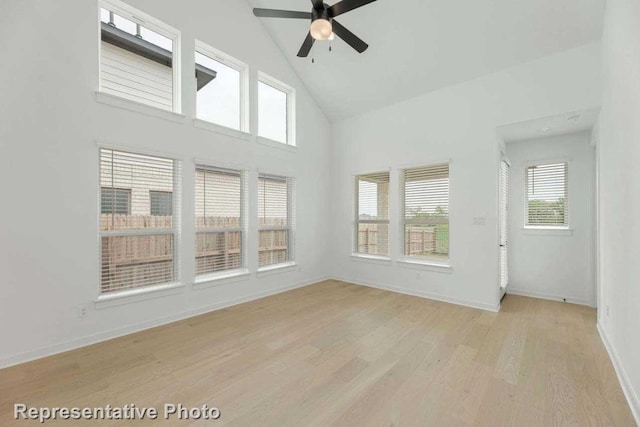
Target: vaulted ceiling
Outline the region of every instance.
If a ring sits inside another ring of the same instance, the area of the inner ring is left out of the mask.
[[[297,53],[308,31],[309,21],[293,19],[259,18],[265,26],[330,120],[335,121],[401,101],[440,88],[475,78],[515,65],[595,41],[601,39],[605,0],[380,0],[341,16],[338,20],[371,46],[360,55],[339,39],[331,42],[332,53],[328,41],[316,42],[309,58],[297,58]],[[311,11],[310,0],[247,0],[252,7]]]

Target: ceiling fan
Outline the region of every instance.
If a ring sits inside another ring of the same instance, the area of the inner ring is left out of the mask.
[[[343,0],[331,6],[329,6],[321,0],[311,0],[313,6],[311,12],[291,11],[270,9],[254,8],[253,11],[255,16],[259,17],[276,18],[307,19],[311,21],[310,30],[302,46],[297,55],[299,57],[307,57],[312,47],[316,40],[323,40],[332,39],[334,33],[361,54],[369,47],[366,43],[334,19],[336,17],[350,11],[375,1],[377,0]]]

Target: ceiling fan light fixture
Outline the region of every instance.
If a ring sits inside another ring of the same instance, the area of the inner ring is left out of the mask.
[[[321,18],[315,20],[311,23],[310,32],[312,37],[317,40],[326,40],[330,38],[333,33],[333,29],[330,20]]]

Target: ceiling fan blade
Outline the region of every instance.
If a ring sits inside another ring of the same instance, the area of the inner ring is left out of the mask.
[[[314,44],[315,40],[311,35],[311,33],[309,32],[304,42],[297,55],[299,57],[307,57],[310,51]]]
[[[328,12],[331,17],[335,17],[355,9],[376,1],[377,0],[343,0],[339,2],[328,8]]]
[[[254,8],[253,11],[254,15],[258,17],[277,18],[307,19],[311,20],[312,16],[311,12],[292,11],[282,10],[268,9]]]
[[[346,28],[337,22],[338,21],[333,20],[332,23],[334,33],[357,51],[362,54],[368,47],[368,44],[366,43]]]

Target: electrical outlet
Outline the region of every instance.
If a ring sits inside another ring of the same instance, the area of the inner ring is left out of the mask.
[[[78,306],[78,317],[81,318],[85,318],[87,315],[87,306],[82,305],[84,306]]]

